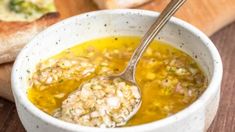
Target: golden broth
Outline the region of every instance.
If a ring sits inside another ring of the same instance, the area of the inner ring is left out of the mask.
[[[126,125],[137,125],[154,121],[161,119],[176,113],[185,108],[198,98],[205,89],[207,85],[207,80],[200,68],[192,58],[183,52],[167,44],[155,40],[146,51],[144,55],[141,59],[137,67],[136,76],[137,81],[141,89],[142,95],[142,106],[138,112]],[[34,84],[34,80],[39,76],[33,76],[34,75],[41,75],[37,65],[35,72],[29,80],[30,84],[30,88],[28,90],[28,97],[33,104],[43,111],[53,116],[54,111],[61,107],[62,101],[72,92],[78,88],[81,83],[95,76],[102,74],[108,74],[119,73],[123,71],[132,53],[140,41],[140,37],[121,36],[123,37],[109,37],[93,40],[77,45],[58,54],[42,62],[38,65],[46,64],[48,60],[56,60],[60,59],[64,60],[79,57],[84,57],[89,60],[89,62],[95,65],[95,71],[88,75],[83,77],[77,73],[70,73],[69,78],[62,76],[54,82],[50,84],[38,81]],[[48,66],[47,70],[53,72],[53,67]],[[53,76],[53,73],[48,73],[49,76]],[[61,73],[67,73],[66,69]]]

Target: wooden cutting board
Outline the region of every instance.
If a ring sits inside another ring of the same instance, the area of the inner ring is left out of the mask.
[[[184,6],[177,12],[175,16],[180,18],[192,24],[200,29],[204,32],[209,36],[211,35],[229,23],[235,20],[235,0],[188,0]],[[61,13],[62,18],[65,18],[82,13],[91,11],[98,10],[97,6],[90,0],[55,0],[58,11]],[[10,88],[10,75],[12,66],[12,62],[7,64],[0,65],[0,96],[8,99],[13,101],[12,94]],[[157,11],[161,11],[170,0],[152,0],[152,1],[140,6],[135,8],[141,9]]]

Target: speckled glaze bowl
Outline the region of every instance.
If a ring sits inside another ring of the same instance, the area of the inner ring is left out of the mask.
[[[186,52],[193,57],[201,66],[209,80],[209,85],[205,92],[192,104],[188,107],[172,116],[164,119],[147,124],[129,127],[117,128],[111,128],[107,129],[103,128],[95,128],[76,125],[59,120],[43,112],[31,103],[27,97],[28,79],[29,75],[34,71],[36,64],[40,61],[60,52],[65,49],[85,41],[106,36],[120,35],[137,36],[142,36],[158,16],[158,13],[154,12],[139,10],[105,10],[103,11],[97,11],[72,17],[62,21],[50,27],[38,35],[28,44],[24,48],[18,56],[15,62],[12,72],[12,87],[19,116],[25,128],[29,132],[61,132],[70,131],[89,132],[93,131],[98,132],[138,132],[142,131],[147,132],[203,132],[207,130],[215,116],[218,107],[220,95],[220,88],[222,76],[222,64],[220,56],[216,48],[209,38],[195,27],[183,21],[176,18],[172,18],[169,23],[165,26],[157,37],[160,41],[165,41]]]

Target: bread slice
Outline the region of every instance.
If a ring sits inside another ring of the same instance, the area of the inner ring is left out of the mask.
[[[98,6],[101,9],[108,9],[123,8],[129,8],[138,6],[147,2],[151,0],[93,0]]]
[[[8,62],[14,61],[17,55],[24,45],[28,43],[33,37],[46,28],[51,25],[58,21],[60,17],[59,18],[59,13],[55,12],[53,13],[48,13],[44,15],[40,18],[32,22],[12,22],[0,21],[0,64]]]

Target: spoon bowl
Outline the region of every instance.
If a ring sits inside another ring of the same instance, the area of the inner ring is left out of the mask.
[[[141,95],[141,91],[139,87],[134,78],[133,79],[135,80],[127,80],[125,76],[125,73],[122,73],[122,74],[110,76],[107,77],[108,79],[113,80],[119,78],[120,78],[130,85],[133,86],[137,87],[138,89],[138,93]],[[117,126],[121,126],[126,124],[127,120],[128,121],[137,113],[141,106],[142,102],[142,98],[141,98],[142,96],[140,96],[139,101],[135,106],[133,110],[133,111],[130,112],[126,119],[126,122],[123,124],[117,124]]]

